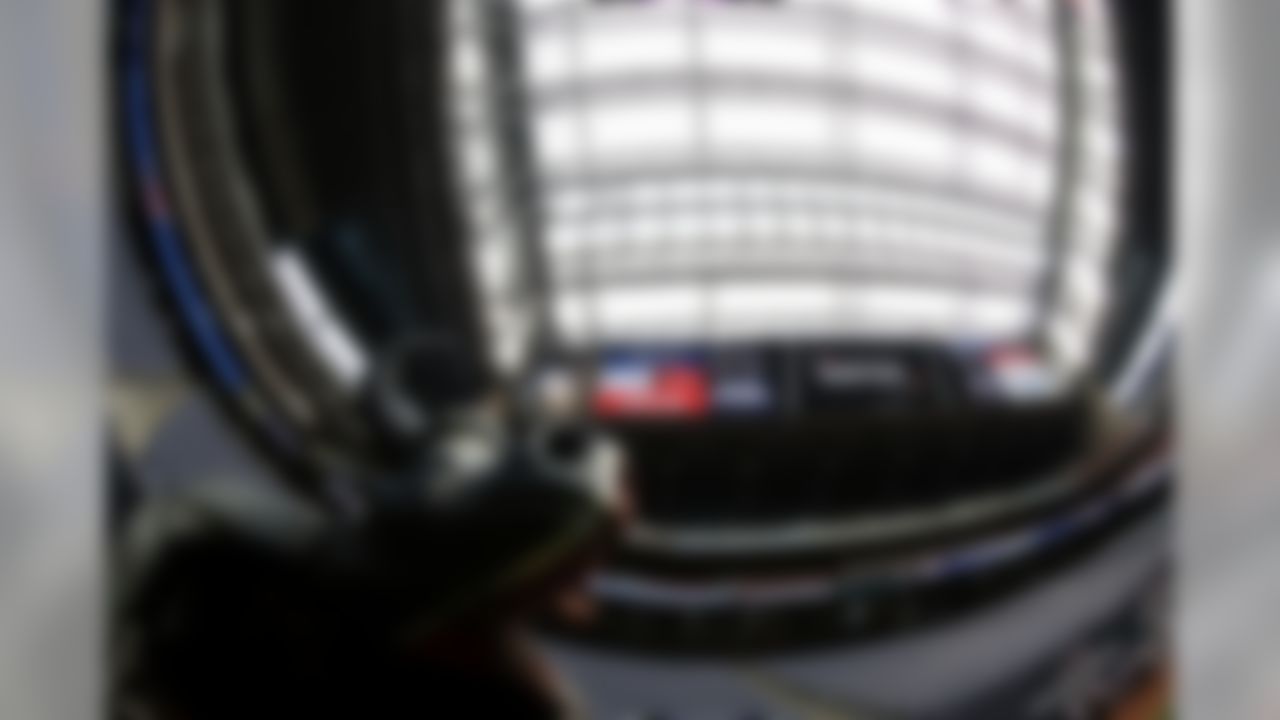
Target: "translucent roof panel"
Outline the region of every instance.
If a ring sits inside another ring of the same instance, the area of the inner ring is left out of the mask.
[[[1114,209],[1107,191],[1062,192],[1063,148],[1088,147],[1098,174],[1114,146],[1116,121],[1096,111],[1084,119],[1064,110],[1064,50],[1050,0],[490,0],[457,3],[459,19],[457,100],[460,136],[493,146],[463,151],[469,193],[480,246],[536,254],[544,271],[538,296],[559,339],[573,347],[632,340],[677,341],[880,338],[943,340],[1026,338],[1044,322],[1085,326],[1078,314],[1062,319],[1045,310],[1047,277],[1061,266],[1079,267],[1071,292],[1088,296]],[[1054,227],[1063,198],[1089,209],[1091,230],[1075,230],[1088,259],[1055,256]],[[1109,82],[1111,57],[1100,42],[1082,43],[1081,77],[1096,85]],[[1068,131],[1087,121],[1086,142],[1067,144]],[[519,282],[489,278],[496,293]],[[474,59],[488,50],[491,68]]]

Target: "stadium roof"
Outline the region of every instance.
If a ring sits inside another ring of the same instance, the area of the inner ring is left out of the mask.
[[[500,364],[517,364],[531,332],[549,333],[569,348],[623,341],[702,342],[791,339],[1033,340],[1067,368],[1085,362],[1107,305],[1107,270],[1115,237],[1121,179],[1119,80],[1106,11],[1101,2],[1057,3],[1046,0],[458,0],[454,9],[454,102],[460,175],[468,200],[477,271]]]

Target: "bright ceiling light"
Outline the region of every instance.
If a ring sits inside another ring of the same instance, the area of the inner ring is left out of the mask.
[[[315,352],[342,387],[354,391],[367,376],[370,369],[370,361],[367,352],[336,313],[297,249],[292,246],[276,250],[272,258],[271,269],[289,310]]]

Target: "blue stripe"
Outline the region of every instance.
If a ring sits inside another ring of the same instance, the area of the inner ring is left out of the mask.
[[[149,49],[150,16],[148,0],[128,0],[125,75],[125,119],[133,163],[144,197],[144,212],[150,232],[149,238],[158,256],[164,278],[179,307],[181,317],[218,382],[226,392],[239,393],[248,385],[248,374],[236,352],[228,340],[200,286],[185,248],[181,233],[168,211],[169,197],[165,194],[152,115],[153,101],[147,57]],[[164,199],[165,209],[162,213],[154,204],[155,197]]]

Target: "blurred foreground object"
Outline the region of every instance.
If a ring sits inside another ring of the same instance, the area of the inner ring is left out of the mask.
[[[512,430],[491,412],[458,419],[440,437],[420,469],[402,476],[372,480],[349,514],[328,511],[277,486],[219,480],[192,485],[170,496],[154,498],[136,511],[119,550],[117,668],[126,717],[199,718],[426,718],[443,711],[461,717],[561,718],[571,716],[564,691],[524,635],[523,622],[552,605],[573,605],[564,599],[618,527],[621,456],[606,440],[572,428]]]

